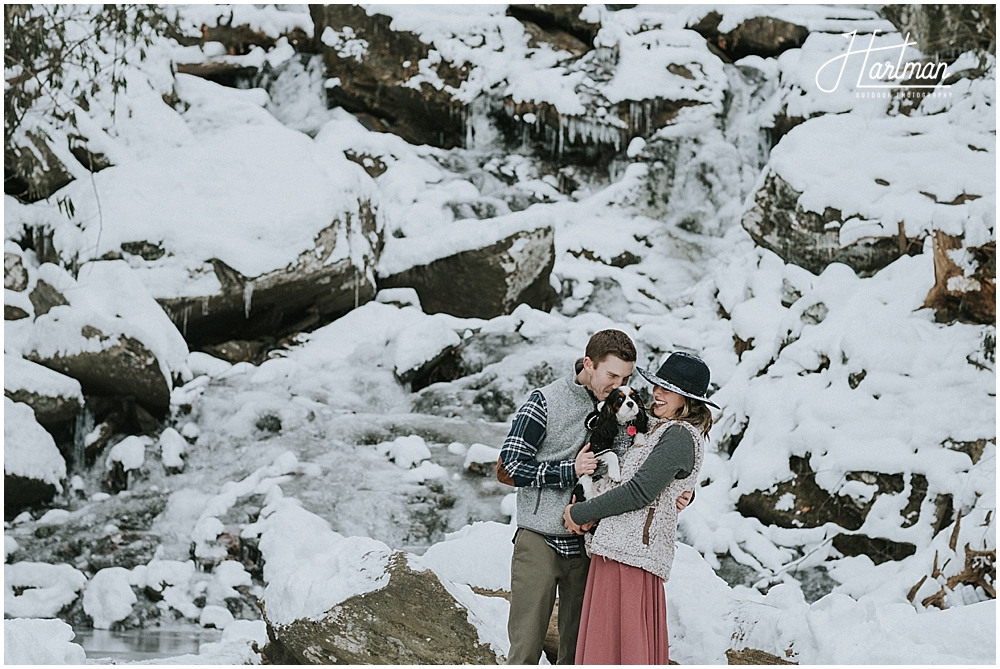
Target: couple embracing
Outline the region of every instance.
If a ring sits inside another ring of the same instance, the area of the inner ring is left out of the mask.
[[[499,465],[517,485],[517,524],[511,568],[511,602],[508,625],[511,646],[507,664],[538,664],[557,591],[559,598],[559,664],[668,664],[667,614],[664,588],[673,560],[677,513],[691,500],[712,419],[706,394],[711,374],[703,361],[687,353],[673,352],[655,374],[639,368],[639,373],[653,385],[648,431],[636,444],[623,427],[615,443],[622,447],[621,481],[597,497],[577,503],[572,490],[581,476],[595,473],[598,461],[589,448],[585,418],[616,388],[627,383],[636,359],[636,347],[625,332],[605,329],[593,335],[572,374],[533,392],[519,409],[501,451]]]

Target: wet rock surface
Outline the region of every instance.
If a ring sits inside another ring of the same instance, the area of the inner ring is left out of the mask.
[[[147,490],[141,492],[117,495],[97,504],[89,504],[84,512],[71,515],[65,523],[54,525],[27,524],[15,527],[12,533],[24,555],[30,555],[34,561],[70,564],[82,571],[92,574],[103,568],[114,566],[129,568],[150,562],[160,542],[159,537],[149,531],[156,517],[167,507],[168,494]]]

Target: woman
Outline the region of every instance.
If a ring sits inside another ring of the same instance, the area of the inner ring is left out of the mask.
[[[591,558],[576,653],[576,664],[665,664],[669,663],[666,602],[663,584],[669,577],[673,559],[677,517],[677,496],[694,488],[703,457],[705,440],[713,421],[709,406],[720,408],[705,398],[711,374],[706,364],[695,356],[675,351],[655,374],[637,367],[640,374],[653,385],[652,419],[644,440],[638,439],[622,461],[622,483],[596,498],[567,506],[563,517],[567,528],[581,534],[601,520],[588,544]]]

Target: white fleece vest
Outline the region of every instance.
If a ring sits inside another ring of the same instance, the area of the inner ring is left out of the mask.
[[[592,535],[587,535],[587,547],[590,554],[603,556],[619,562],[644,569],[668,581],[674,556],[677,519],[676,498],[685,491],[694,489],[704,454],[704,438],[691,424],[683,421],[653,419],[643,444],[636,443],[627,453],[622,463],[622,482],[613,485],[622,485],[632,478],[645,461],[664,433],[671,425],[680,424],[692,434],[695,447],[695,460],[693,470],[686,478],[673,480],[647,507],[602,519]]]

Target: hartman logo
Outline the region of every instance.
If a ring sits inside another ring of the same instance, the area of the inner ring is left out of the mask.
[[[862,92],[875,93],[880,91],[887,96],[892,89],[922,91],[927,94],[951,87],[941,83],[947,76],[947,64],[940,62],[905,61],[907,47],[916,46],[916,42],[911,42],[909,32],[901,44],[875,47],[874,43],[879,31],[874,31],[866,48],[854,49],[857,35],[857,30],[842,35],[850,40],[846,53],[833,57],[822,65],[816,72],[815,82],[820,91],[833,94],[839,87],[850,60],[852,72],[859,59],[854,57],[863,55],[858,72],[858,77],[855,87],[860,97]]]

